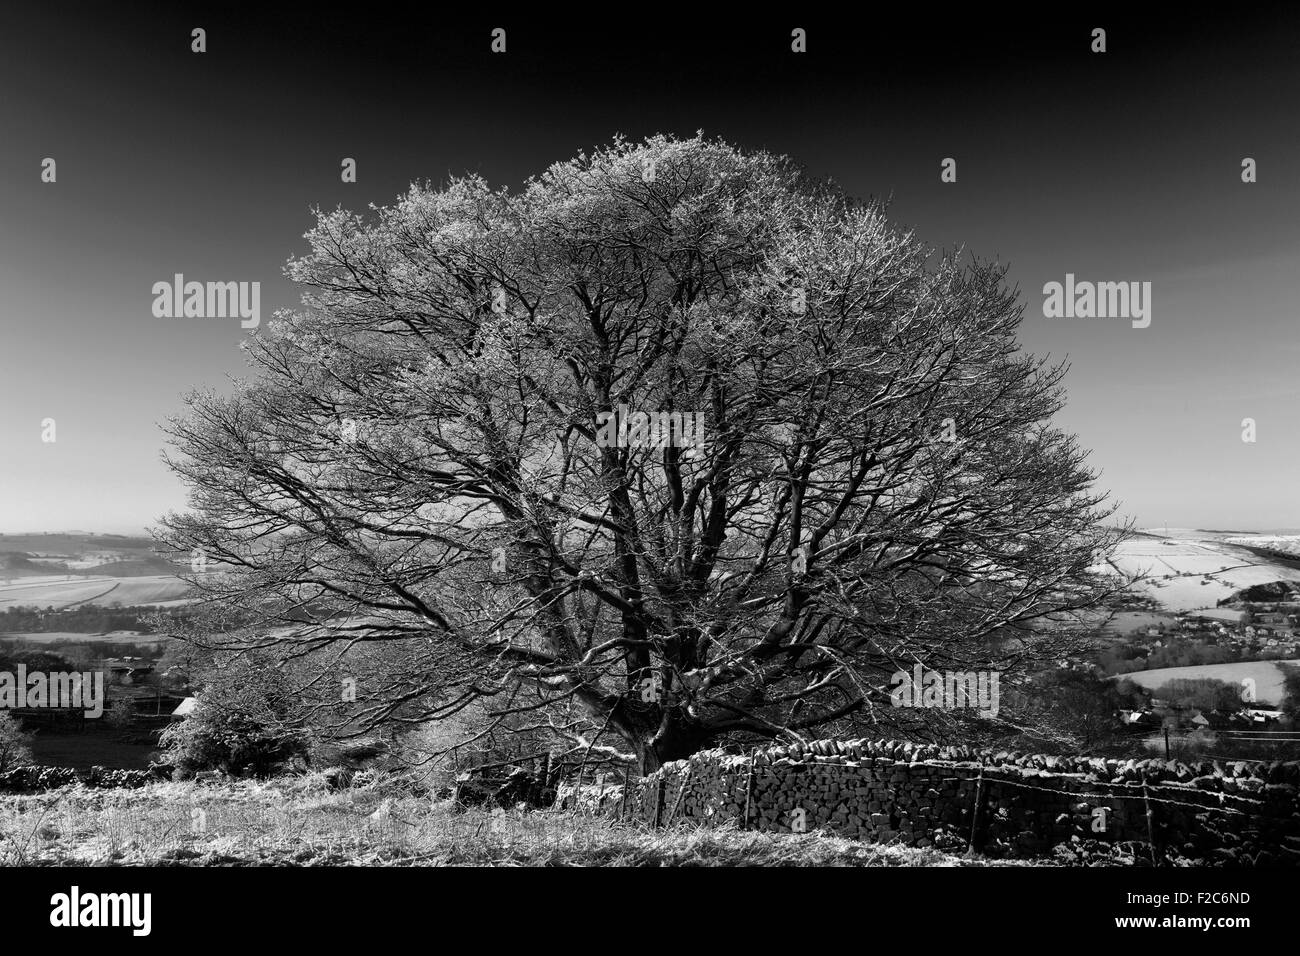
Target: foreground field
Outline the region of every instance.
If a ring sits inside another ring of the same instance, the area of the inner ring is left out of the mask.
[[[655,830],[573,812],[491,813],[480,810],[454,814],[448,805],[413,796],[393,797],[371,789],[329,792],[318,777],[304,777],[278,785],[243,782],[219,786],[161,782],[138,790],[89,790],[77,787],[42,794],[0,797],[0,865],[387,865],[838,866],[966,866],[970,862],[932,850],[872,845],[817,834],[787,835],[683,827]]]

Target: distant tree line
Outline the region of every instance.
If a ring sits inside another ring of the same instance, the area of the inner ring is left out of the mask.
[[[1178,708],[1225,712],[1229,713],[1244,709],[1247,705],[1241,697],[1241,686],[1211,678],[1175,678],[1159,686],[1154,692],[1153,696],[1166,701]]]
[[[38,671],[46,673],[67,672],[74,670],[73,662],[59,653],[50,650],[30,648],[2,648],[0,652],[0,671],[15,673],[19,664],[23,665],[29,673]]]
[[[1104,673],[1109,676],[1158,669],[1231,663],[1287,657],[1290,649],[1258,648],[1247,649],[1197,638],[1190,638],[1173,635],[1166,638],[1167,644],[1161,647],[1148,647],[1130,644],[1109,648],[1099,655],[1098,664]]]
[[[0,633],[48,633],[52,632],[97,633],[118,630],[135,630],[144,633],[153,633],[159,619],[182,619],[183,612],[168,612],[149,605],[113,607],[84,604],[62,609],[31,607],[27,606],[6,608],[0,612]]]

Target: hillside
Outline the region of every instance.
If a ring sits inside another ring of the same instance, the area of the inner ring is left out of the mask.
[[[126,577],[174,574],[181,566],[157,552],[155,543],[151,539],[121,536],[62,533],[46,535],[0,535],[0,579],[55,575],[83,575],[97,577]]]

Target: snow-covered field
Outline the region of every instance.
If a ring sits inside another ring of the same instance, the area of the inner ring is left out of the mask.
[[[1245,588],[1277,581],[1300,582],[1300,570],[1275,563],[1229,543],[1214,533],[1202,534],[1188,529],[1175,529],[1167,537],[1137,536],[1119,545],[1111,555],[1108,563],[1111,569],[1127,574],[1146,575],[1136,590],[1173,612],[1216,608],[1218,602]]]
[[[1262,705],[1278,705],[1285,699],[1284,678],[1287,669],[1300,666],[1300,661],[1260,661],[1227,663],[1156,669],[1118,675],[1117,680],[1128,680],[1152,691],[1175,679],[1212,679],[1239,686],[1247,679],[1253,682],[1255,701]]]
[[[169,574],[126,578],[102,577],[87,578],[45,577],[20,579],[15,583],[0,584],[0,608],[22,606],[29,606],[62,608],[84,603],[88,604],[107,605],[119,602],[123,605],[147,605],[172,606],[182,602],[190,587],[182,580]]]

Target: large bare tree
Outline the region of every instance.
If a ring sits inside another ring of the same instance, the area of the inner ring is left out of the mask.
[[[302,311],[281,314],[245,347],[255,375],[229,396],[191,395],[189,415],[171,424],[172,466],[193,488],[191,513],[169,516],[160,534],[170,546],[213,562],[194,578],[208,600],[240,621],[242,639],[336,668],[361,646],[388,641],[392,653],[376,656],[355,714],[370,722],[427,720],[472,706],[632,754],[644,771],[726,738],[785,738],[917,721],[923,715],[890,707],[890,674],[914,667],[1028,671],[1058,657],[1074,635],[1069,619],[1104,601],[1114,588],[1090,569],[1114,535],[1101,525],[1111,512],[1075,440],[1050,424],[1062,403],[1062,370],[1017,350],[1022,310],[1000,267],[928,249],[872,204],[853,201],[783,158],[705,140],[661,138],[613,145],[552,167],[515,194],[467,177],[438,190],[424,184],[370,215],[318,211],[308,253],[287,268],[304,290]]]

